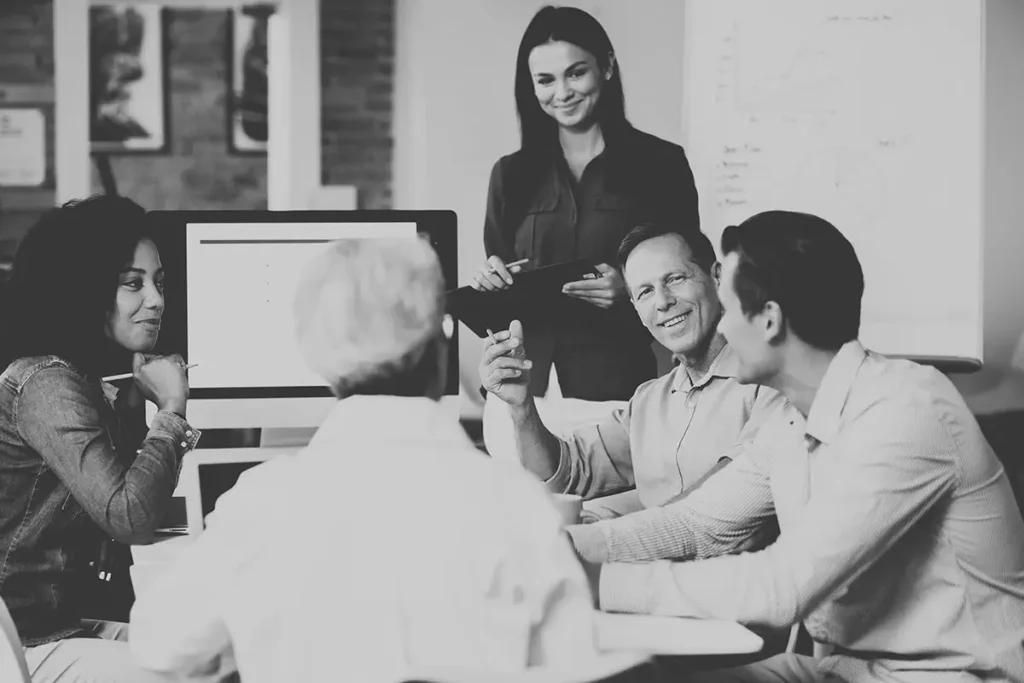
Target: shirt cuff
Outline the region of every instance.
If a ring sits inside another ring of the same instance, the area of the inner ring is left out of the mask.
[[[152,421],[147,438],[153,437],[165,439],[173,443],[177,449],[183,454],[195,448],[201,435],[201,431],[192,427],[186,420],[177,414],[169,411],[158,411]]]
[[[640,563],[611,563],[602,566],[599,583],[599,606],[601,611],[646,614],[652,613],[655,584],[657,578],[656,574],[660,566],[670,564],[664,561]]]
[[[559,463],[554,474],[544,482],[549,491],[556,493],[574,493],[569,490],[571,466],[566,444],[559,439],[560,446]]]
[[[602,564],[608,561],[609,554],[606,540],[604,534],[599,527],[599,523],[594,524],[574,525],[566,526],[565,529],[571,538],[577,552],[582,559],[591,563]]]

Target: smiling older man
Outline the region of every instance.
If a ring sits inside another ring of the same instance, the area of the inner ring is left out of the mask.
[[[710,240],[700,231],[680,231],[668,226],[642,225],[629,232],[619,248],[620,265],[635,311],[656,340],[670,350],[679,363],[669,374],[642,384],[627,405],[600,422],[577,429],[566,439],[558,438],[544,425],[529,389],[530,365],[525,355],[521,325],[516,321],[486,344],[479,371],[483,386],[508,404],[516,445],[522,464],[556,492],[575,493],[589,499],[635,488],[634,502],[627,512],[661,506],[681,496],[730,460],[730,455],[754,437],[761,423],[783,400],[775,390],[738,383],[736,359],[717,329],[722,312],[716,291],[719,266]],[[650,523],[641,528],[627,523],[614,525],[615,533],[595,560],[615,559],[620,551],[635,557],[638,547],[646,548],[671,531]]]

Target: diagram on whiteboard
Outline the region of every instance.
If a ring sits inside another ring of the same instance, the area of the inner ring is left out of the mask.
[[[809,211],[814,212],[819,209],[843,215],[852,223],[861,228],[877,225],[886,213],[888,194],[882,169],[874,155],[857,148],[820,149],[797,163],[794,173],[789,179],[789,186],[782,194],[789,197],[790,201],[799,200],[806,202]]]
[[[755,118],[767,116],[826,116],[834,114],[838,95],[842,87],[842,74],[825,42],[830,38],[823,22],[806,27],[799,38],[784,36],[781,49],[773,53],[753,54],[743,46],[751,44],[748,35],[764,29],[744,19],[734,23],[732,36],[728,36],[723,42],[733,45],[732,54],[731,93],[735,112]]]
[[[781,0],[769,4],[753,0],[695,0],[687,5],[686,149],[699,189],[702,224],[716,243],[722,229],[763,210],[782,209],[815,213],[836,225],[854,243],[867,277],[862,338],[869,346],[885,353],[976,356],[980,355],[981,241],[981,16],[976,3],[959,0]]]

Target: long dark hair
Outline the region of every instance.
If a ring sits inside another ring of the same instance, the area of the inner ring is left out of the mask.
[[[136,247],[141,240],[150,236],[145,209],[129,199],[113,195],[98,195],[82,200],[73,200],[44,214],[23,239],[16,253],[0,306],[0,372],[19,357],[56,355],[72,363],[88,375],[97,375],[123,365],[128,355],[108,338],[105,331],[107,318],[114,305],[120,271],[131,261]]]
[[[556,40],[570,43],[592,54],[596,59],[600,70],[609,68],[609,56],[614,53],[610,39],[601,24],[586,11],[573,7],[545,6],[536,13],[525,30],[518,49],[515,77],[515,97],[521,133],[521,150],[528,155],[547,154],[558,145],[558,123],[542,110],[535,94],[533,81],[529,66],[529,58],[533,48]],[[600,99],[594,113],[608,144],[616,141],[623,129],[629,126],[625,113],[624,95],[620,69],[616,63],[611,76],[603,85]]]
[[[531,178],[536,180],[538,168],[550,161],[552,154],[561,154],[558,136],[558,123],[543,111],[536,97],[528,58],[535,47],[554,41],[562,41],[572,44],[594,55],[600,69],[605,70],[609,67],[609,58],[614,52],[610,39],[600,22],[584,10],[573,7],[558,7],[549,5],[542,8],[536,13],[526,28],[519,45],[516,64],[514,91],[519,122],[521,144],[518,156],[519,167],[514,170],[521,179],[529,187]],[[606,149],[612,154],[619,147],[623,138],[632,128],[626,116],[621,70],[617,59],[611,76],[604,84],[594,114],[605,140]],[[525,188],[523,193],[529,197],[534,186]]]

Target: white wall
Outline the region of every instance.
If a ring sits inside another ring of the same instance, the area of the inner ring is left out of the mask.
[[[482,225],[488,173],[496,158],[517,148],[518,130],[513,97],[514,62],[519,39],[532,14],[544,3],[539,0],[397,0],[394,187],[395,208],[453,208],[459,216],[459,279],[464,284],[483,260]],[[973,408],[984,413],[1024,405],[1024,229],[1024,68],[1024,3],[1017,0],[986,0],[987,24],[985,242],[985,369],[980,373],[955,378]],[[675,142],[683,141],[683,1],[675,0],[579,0],[567,3],[592,11],[607,29],[622,65],[628,115],[637,127]],[[471,332],[460,330],[462,378],[474,400],[480,343]],[[928,245],[921,244],[921,255],[924,259]]]
[[[984,369],[979,373],[954,378],[975,411],[984,413],[1024,407],[1024,238],[1024,3],[1017,0],[986,0],[985,159],[984,211]]]

